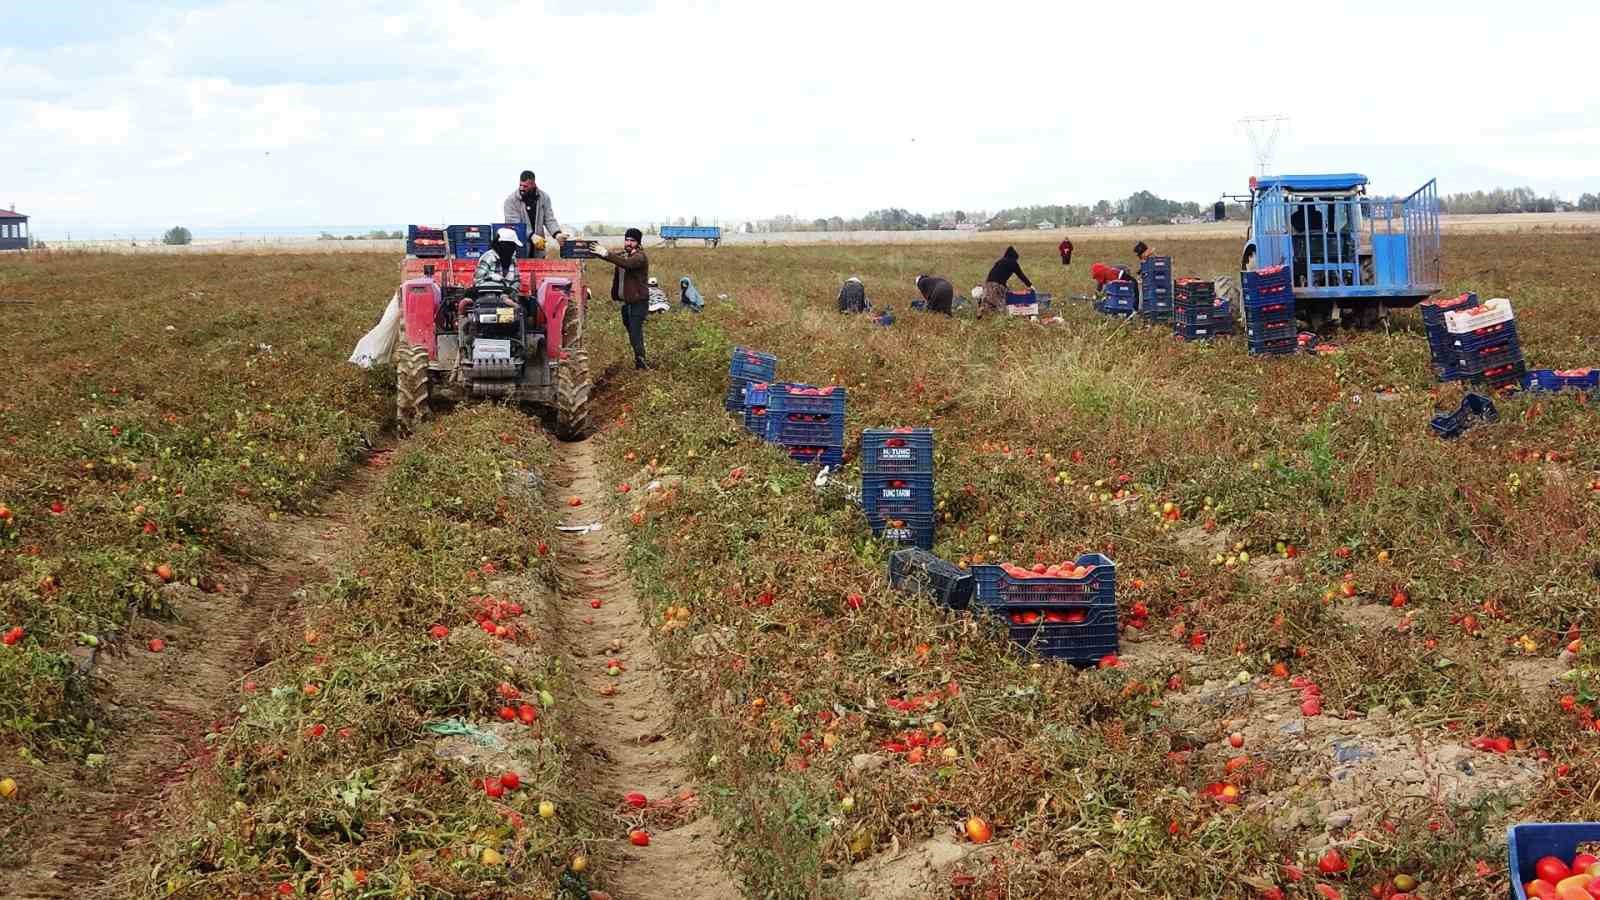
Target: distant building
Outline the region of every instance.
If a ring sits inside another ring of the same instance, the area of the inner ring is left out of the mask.
[[[14,206],[9,210],[0,210],[0,251],[29,249],[30,244],[28,226],[29,216],[17,213]]]
[[[1040,230],[1053,230],[1055,227],[1054,223],[1048,220],[1044,220],[1037,224],[1036,228]]]

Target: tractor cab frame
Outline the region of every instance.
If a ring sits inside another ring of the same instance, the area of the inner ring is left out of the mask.
[[[1342,174],[1269,176],[1250,179],[1249,222],[1241,269],[1283,265],[1291,269],[1297,305],[1314,321],[1334,314],[1365,324],[1377,321],[1385,309],[1412,307],[1440,290],[1442,281],[1439,208],[1436,181],[1431,180],[1403,200],[1369,196],[1367,178],[1363,174]]]

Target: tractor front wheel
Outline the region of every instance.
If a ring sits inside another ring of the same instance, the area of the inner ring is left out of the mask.
[[[429,413],[430,385],[428,368],[429,356],[425,347],[403,342],[395,350],[395,363],[397,380],[396,411],[398,425],[403,430],[413,430]]]
[[[569,441],[581,439],[588,432],[591,386],[589,363],[584,341],[587,297],[578,298],[569,306],[563,321],[562,349],[566,357],[557,362],[555,376],[556,433],[559,439]]]

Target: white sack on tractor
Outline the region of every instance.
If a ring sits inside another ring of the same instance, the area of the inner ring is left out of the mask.
[[[397,290],[392,296],[377,326],[360,339],[349,359],[350,363],[365,368],[389,362],[401,331],[402,320]]]

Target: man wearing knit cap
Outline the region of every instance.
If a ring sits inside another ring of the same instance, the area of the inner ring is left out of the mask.
[[[611,294],[613,300],[621,304],[621,313],[633,353],[635,369],[647,369],[644,340],[644,323],[648,316],[649,288],[649,272],[647,256],[641,247],[642,233],[638,228],[629,228],[625,233],[623,248],[619,251],[613,251],[599,244],[594,245],[593,250],[595,257],[615,265]]]

